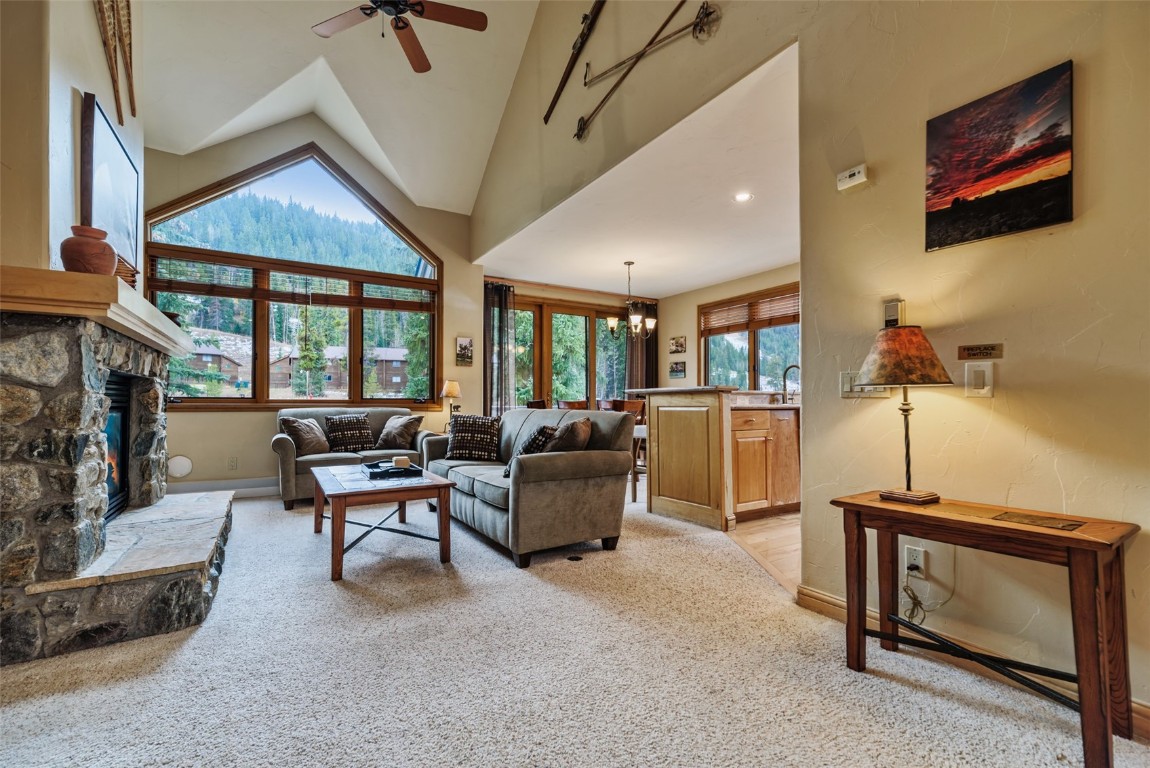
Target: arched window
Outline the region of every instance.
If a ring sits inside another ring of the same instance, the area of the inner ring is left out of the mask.
[[[170,363],[170,395],[180,400],[220,406],[240,400],[278,406],[296,401],[321,399],[336,404],[386,399],[408,405],[435,402],[439,386],[438,364],[442,262],[316,145],[312,143],[148,212],[147,287],[151,301],[174,317],[197,342],[195,354]]]

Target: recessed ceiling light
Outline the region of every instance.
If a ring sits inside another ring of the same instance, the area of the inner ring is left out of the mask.
[[[754,199],[754,195],[749,192],[739,192],[734,195],[734,201],[740,203],[745,203],[750,201]]]

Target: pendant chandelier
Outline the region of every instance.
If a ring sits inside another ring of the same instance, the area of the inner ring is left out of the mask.
[[[627,317],[626,332],[635,338],[648,339],[656,326],[656,318],[647,316],[643,302],[633,301],[631,293],[631,267],[635,263],[632,261],[623,262],[627,268],[627,288],[626,311]],[[607,324],[613,338],[617,338],[620,321],[618,317],[607,317]]]

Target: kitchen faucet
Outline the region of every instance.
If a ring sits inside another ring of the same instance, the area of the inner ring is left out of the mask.
[[[793,369],[801,371],[801,367],[797,364],[793,364],[786,367],[784,370],[782,378],[782,384],[783,400],[784,404],[788,402],[787,385],[786,387],[788,373]],[[790,401],[793,402],[793,396]]]

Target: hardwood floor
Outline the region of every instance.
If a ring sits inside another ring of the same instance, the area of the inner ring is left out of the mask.
[[[793,595],[797,595],[797,589],[800,579],[801,565],[800,512],[789,512],[738,523],[734,531],[728,532],[729,536],[747,552],[781,585]]]

